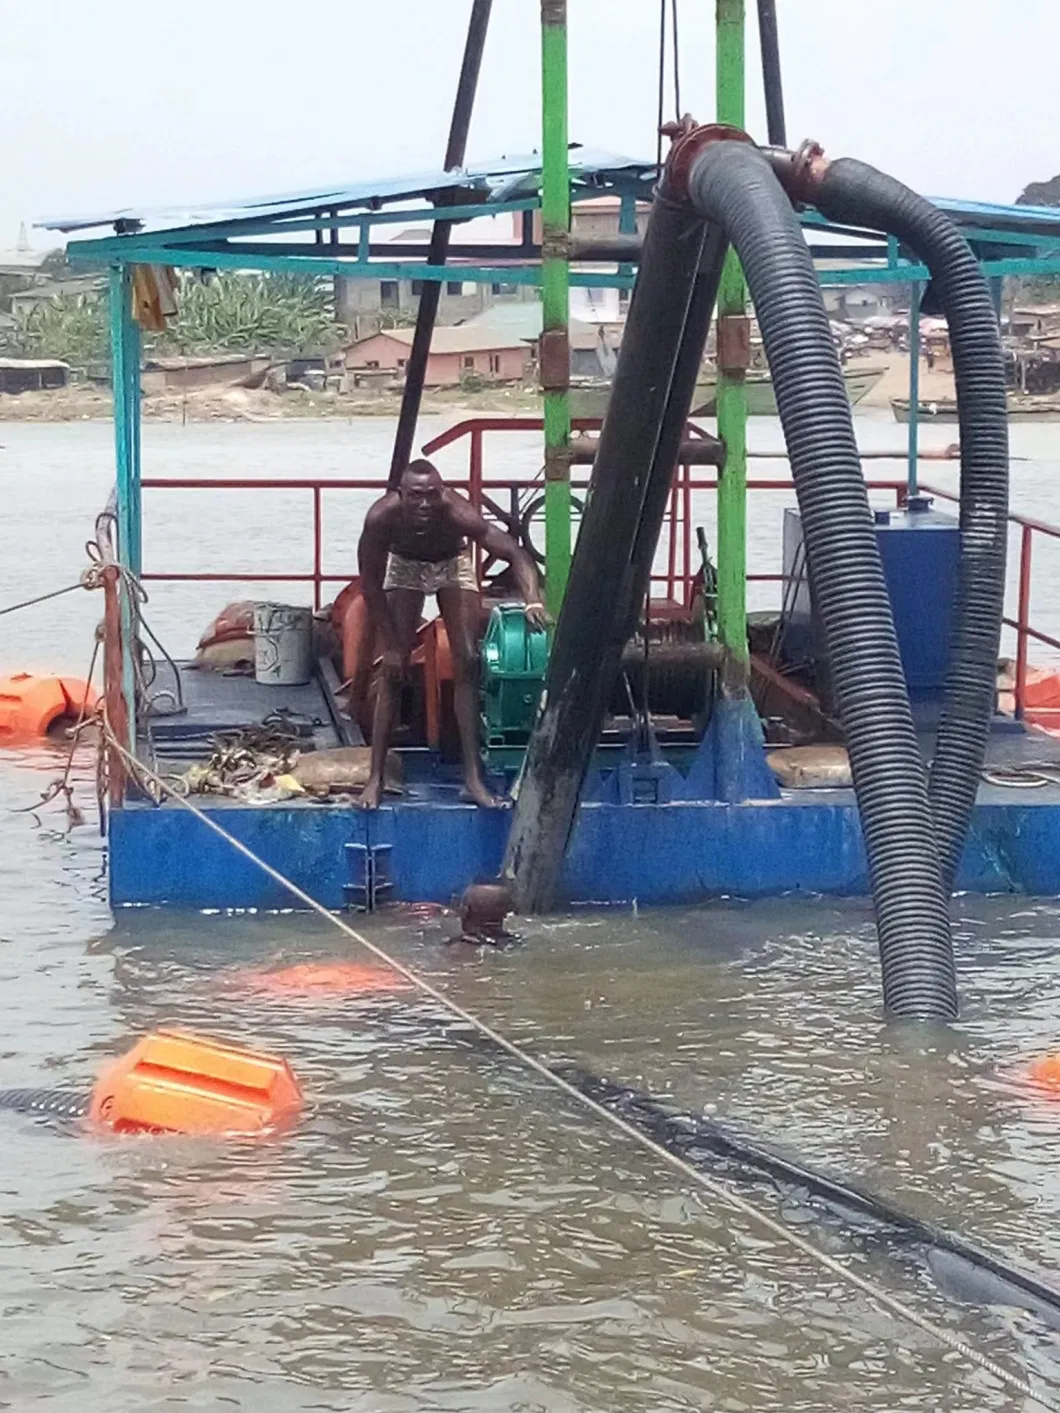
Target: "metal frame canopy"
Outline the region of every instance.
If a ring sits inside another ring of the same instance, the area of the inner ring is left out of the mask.
[[[83,216],[60,217],[40,222],[40,227],[69,235],[111,225],[114,235],[70,241],[69,259],[122,265],[157,264],[209,269],[280,270],[350,278],[444,280],[458,276],[468,282],[538,285],[541,280],[541,252],[526,224],[521,242],[453,244],[448,265],[428,265],[425,244],[371,242],[373,226],[426,224],[442,217],[459,224],[481,217],[540,210],[541,158],[537,153],[496,159],[455,170],[388,178],[279,196],[163,210],[128,208]],[[1060,208],[999,205],[935,198],[969,240],[987,276],[1060,274]],[[818,271],[822,285],[927,281],[927,269],[906,257],[896,242],[877,233],[832,225],[810,209],[802,217],[813,257],[830,265]],[[656,163],[570,145],[569,154],[571,203],[616,195],[628,211],[636,201],[650,201],[657,173]],[[629,288],[636,278],[632,270],[613,261],[598,269],[571,269],[572,285]]]
[[[426,262],[427,244],[371,242],[372,227],[398,224],[415,225],[442,219],[455,223],[541,209],[541,157],[535,153],[468,165],[460,169],[379,180],[289,195],[179,210],[140,211],[130,208],[92,216],[61,218],[40,223],[47,229],[68,233],[113,225],[114,236],[74,240],[67,245],[70,260],[290,272],[350,278],[452,280],[457,273],[464,282],[539,284],[541,252],[525,222],[521,241],[453,244],[448,264],[433,266]],[[575,146],[569,148],[570,195],[572,203],[613,195],[631,210],[637,201],[650,201],[656,174],[655,164]],[[598,287],[603,284],[631,285],[634,277],[627,270],[617,275],[572,271],[571,283]]]
[[[627,242],[635,229],[636,202],[651,200],[658,172],[657,163],[555,142],[552,134],[551,167],[545,174],[540,154],[505,157],[451,169],[255,199],[168,210],[132,208],[42,221],[40,227],[69,234],[111,226],[114,234],[70,241],[68,259],[109,265],[119,552],[121,562],[135,574],[141,573],[140,330],[131,313],[132,270],[136,265],[291,272],[330,277],[543,285],[548,296],[551,267],[563,264],[561,286],[554,290],[555,313],[566,306],[565,286],[632,288],[635,278],[636,243],[588,258],[565,235],[563,252],[536,244],[531,213],[542,210],[542,179],[551,180],[554,223],[565,178],[572,204],[612,195],[620,200],[619,228]],[[1060,209],[943,200],[936,200],[967,236],[987,277],[1060,274]],[[929,272],[881,233],[834,225],[810,209],[801,216],[821,284],[911,283],[917,290],[929,281]],[[427,244],[372,242],[372,227],[447,221],[458,224],[507,213],[524,213],[519,241],[451,243],[446,264],[430,264]],[[550,606],[559,609],[569,558],[568,486],[553,478]],[[128,648],[132,611],[125,603],[123,662],[131,748],[136,748],[132,660]],[[552,434],[561,471],[566,468],[569,405],[564,392],[557,392]],[[742,641],[742,549],[727,583],[735,612],[728,637]],[[909,484],[916,487],[917,423],[914,414],[909,423]],[[911,360],[910,401],[916,407],[918,359]],[[915,347],[919,297],[912,302],[911,343]]]

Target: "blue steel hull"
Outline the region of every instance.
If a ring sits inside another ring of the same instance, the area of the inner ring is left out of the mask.
[[[869,891],[856,808],[849,791],[829,795],[747,803],[683,802],[655,805],[590,803],[582,806],[567,860],[563,892],[568,903],[687,904],[723,895],[760,896],[798,891],[856,896]],[[299,805],[251,809],[226,805],[206,806],[219,823],[323,904],[334,909],[392,900],[449,902],[471,882],[497,874],[511,815],[451,803],[404,803],[368,815],[353,808]],[[195,908],[282,908],[294,905],[289,894],[183,809],[132,804],[110,816],[110,896],[114,905],[149,904]],[[1060,792],[1049,791],[1048,800],[979,803],[959,885],[970,891],[1060,895]]]

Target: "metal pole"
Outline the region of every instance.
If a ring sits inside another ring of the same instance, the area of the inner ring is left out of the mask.
[[[920,333],[920,304],[921,292],[919,284],[913,283],[911,287],[911,297],[908,340],[909,346],[909,403],[907,469],[907,488],[909,496],[916,496],[918,488],[918,448]]]
[[[132,387],[139,384],[138,328],[131,316],[131,274],[126,266],[111,266],[109,280],[109,310],[111,345],[113,411],[115,444],[118,557],[121,564],[134,573],[139,573],[140,537],[140,491],[137,461],[138,435],[132,424],[139,412],[138,398],[132,397]],[[121,613],[122,682],[126,708],[129,749],[135,751],[136,704],[132,654],[135,650],[134,614],[127,583],[123,580],[119,586]]]
[[[554,903],[583,780],[598,740],[622,654],[645,593],[664,507],[689,409],[695,372],[681,357],[694,291],[699,287],[705,295],[694,304],[703,319],[694,343],[704,345],[710,310],[705,297],[715,283],[720,259],[715,260],[713,280],[699,266],[707,225],[690,207],[659,196],[654,201],[645,240],[645,249],[619,355],[610,403],[600,436],[588,500],[571,568],[569,589],[557,623],[539,715],[529,741],[504,863],[519,912],[538,912]],[[683,406],[674,401],[679,369]]]
[[[540,347],[540,375],[543,397],[545,483],[546,597],[550,614],[558,618],[570,572],[571,554],[570,437],[571,427],[569,396],[569,242],[570,208],[567,111],[567,0],[541,0],[542,122],[542,269],[541,273],[543,330]]]
[[[766,107],[768,140],[771,146],[786,148],[787,144],[777,22],[776,0],[758,0],[758,19],[765,103]]]
[[[749,672],[746,618],[746,431],[747,409],[745,375],[749,352],[745,282],[736,254],[731,249],[726,259],[718,295],[718,341],[717,422],[719,439],[726,445],[725,466],[718,483],[718,620],[720,639],[729,656],[723,689],[737,695],[746,688]],[[717,120],[742,129],[745,120],[744,51],[745,0],[717,0],[716,50]]]
[[[422,288],[413,340],[406,369],[405,381],[389,476],[389,486],[396,485],[410,459],[421,402],[430,349],[441,293],[441,281],[425,281]],[[491,10],[492,0],[473,0],[463,60],[452,117],[444,164],[446,171],[461,167],[465,159],[467,140]],[[433,226],[426,264],[433,266],[444,265],[447,259],[453,222],[437,219]]]

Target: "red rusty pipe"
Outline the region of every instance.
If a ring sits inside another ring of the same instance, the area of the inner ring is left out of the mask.
[[[104,596],[104,691],[107,720],[110,730],[121,746],[128,749],[128,719],[123,687],[121,614],[119,596],[120,572],[117,566],[108,563],[102,570]],[[110,804],[112,809],[121,808],[124,800],[126,777],[125,765],[118,751],[109,742],[106,746]]]
[[[1026,689],[1029,613],[1030,609],[1031,575],[1032,527],[1026,524],[1022,527],[1019,584],[1016,679],[1015,684],[1015,716],[1020,720],[1024,718]]]

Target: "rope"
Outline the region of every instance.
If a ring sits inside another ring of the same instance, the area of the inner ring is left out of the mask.
[[[95,582],[87,582],[91,575],[94,579],[92,570],[87,570],[76,583],[64,587],[0,609],[0,617],[45,602],[67,595],[79,589],[93,589],[101,586]]]
[[[667,0],[660,0],[657,114],[657,168],[660,179],[662,171],[662,154],[664,113],[667,15]]]
[[[680,122],[682,116],[680,96],[680,48],[678,24],[678,0],[672,0],[672,35],[674,75],[673,77],[674,91],[675,121]]]
[[[312,911],[517,1062],[577,1104],[709,1194],[717,1202],[759,1226],[895,1316],[906,1321],[1021,1396],[1054,1413],[1060,1413],[1060,1404],[1035,1391],[1029,1382],[1013,1373],[821,1250],[783,1224],[711,1178],[563,1078],[558,1073],[465,1008],[320,903],[168,785],[166,781],[139,761],[116,739],[104,717],[103,732],[131,772],[145,777],[158,791],[172,799]]]

